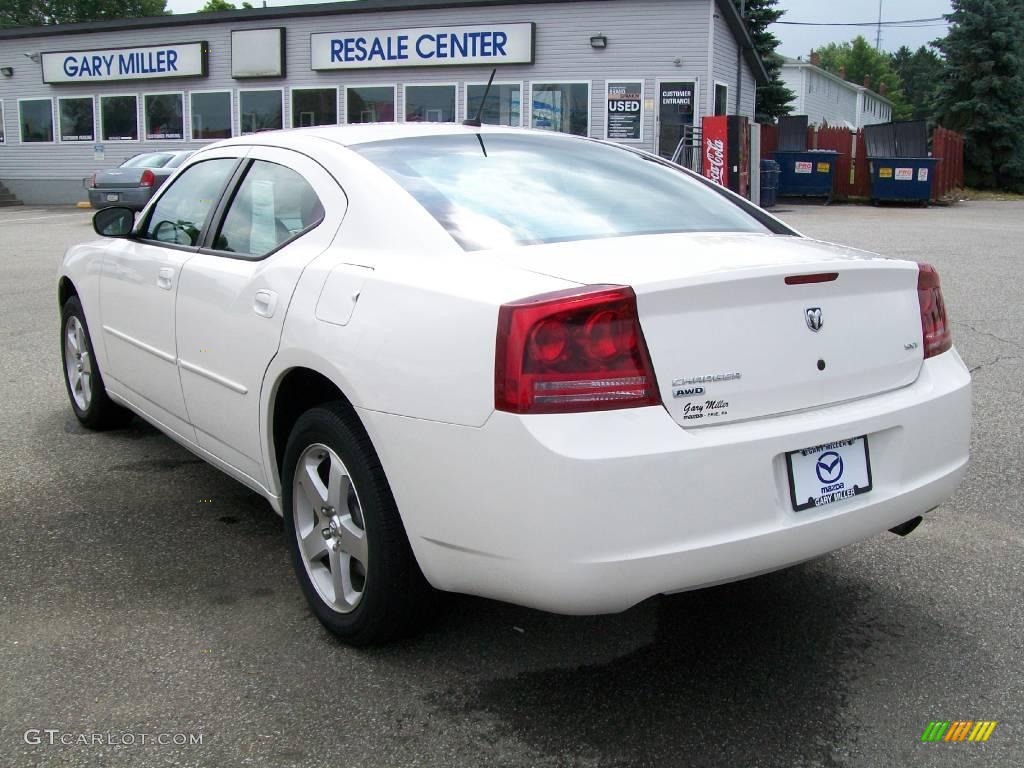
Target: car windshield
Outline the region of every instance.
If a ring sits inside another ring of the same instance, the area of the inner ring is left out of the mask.
[[[768,228],[723,196],[684,173],[639,154],[610,145],[565,137],[506,133],[485,133],[414,137],[355,145],[350,148],[378,166],[414,197],[467,250],[646,234],[694,232],[769,232]]]
[[[136,168],[160,168],[166,165],[174,157],[174,153],[144,153],[133,157],[122,163],[121,167]]]

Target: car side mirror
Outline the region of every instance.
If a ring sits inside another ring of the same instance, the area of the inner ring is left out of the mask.
[[[97,211],[93,217],[93,226],[96,233],[102,236],[120,238],[126,237],[132,232],[135,221],[135,211],[125,207],[109,207]]]

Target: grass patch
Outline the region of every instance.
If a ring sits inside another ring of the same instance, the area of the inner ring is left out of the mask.
[[[990,190],[966,189],[956,194],[957,198],[962,200],[977,201],[1024,201],[1024,194]]]

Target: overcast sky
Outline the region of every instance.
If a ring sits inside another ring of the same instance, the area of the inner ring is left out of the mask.
[[[820,0],[782,0],[779,6],[786,10],[785,21],[815,22],[877,22],[879,7],[878,0],[846,0],[842,3],[827,3]],[[795,26],[778,24],[773,26],[773,32],[782,40],[779,52],[790,57],[806,56],[810,49],[830,42],[851,40],[860,33],[874,43],[877,27],[827,26]],[[949,0],[882,0],[883,20],[896,21],[937,17],[951,11]],[[916,29],[887,27],[882,29],[882,48],[892,52],[904,44],[914,49],[946,33],[942,25]],[[207,0],[168,0],[167,7],[177,13],[188,13],[198,10]],[[268,0],[267,5],[275,6],[306,4],[323,0]],[[249,0],[258,8],[263,0]],[[240,6],[242,0],[231,0]]]
[[[782,21],[819,22],[878,22],[879,0],[846,0],[842,3],[825,3],[820,0],[782,0],[779,6],[787,11]],[[860,27],[846,26],[799,26],[776,24],[771,29],[781,41],[779,52],[789,57],[806,56],[812,48],[834,41],[851,40],[860,33],[874,45],[877,31],[877,26]],[[898,21],[938,17],[951,11],[950,0],[882,0],[882,21]],[[893,52],[903,44],[914,49],[946,34],[945,21],[931,23],[938,25],[921,28],[882,27],[882,48]]]

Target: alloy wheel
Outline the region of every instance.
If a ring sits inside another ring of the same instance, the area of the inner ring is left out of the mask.
[[[296,465],[293,484],[292,500],[294,527],[303,563],[312,584],[323,601],[336,612],[349,613],[358,607],[365,591],[368,569],[368,549],[362,508],[351,475],[335,451],[322,444],[313,444],[303,451]]]
[[[76,404],[81,411],[87,411],[93,399],[93,368],[85,331],[78,317],[71,315],[65,327],[65,369],[71,392]]]

